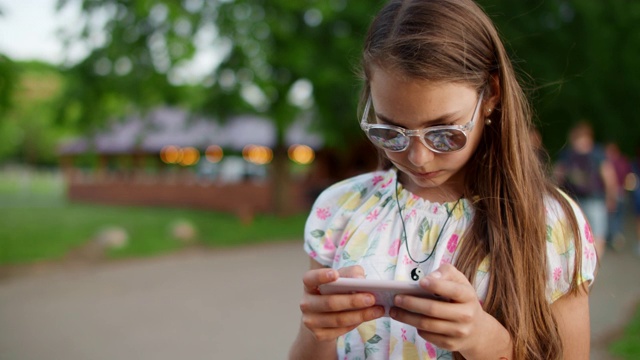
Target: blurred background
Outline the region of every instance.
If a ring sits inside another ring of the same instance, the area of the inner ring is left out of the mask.
[[[300,276],[307,264],[301,241],[306,213],[319,192],[333,182],[374,168],[377,160],[359,128],[356,112],[360,83],[356,71],[367,25],[382,1],[313,0],[153,0],[0,0],[0,339],[0,359],[120,359],[174,358],[180,354],[195,358],[282,358],[296,331]],[[487,0],[479,1],[498,26],[533,105],[537,133],[551,165],[565,145],[571,125],[585,119],[593,125],[596,141],[616,145],[629,163],[637,162],[640,145],[640,2],[617,0],[606,2],[547,0],[527,1]],[[629,342],[621,331],[601,342],[605,356],[639,356],[639,348],[625,354],[638,335],[638,316]],[[623,230],[629,250],[636,239],[635,214],[627,201]],[[241,279],[266,289],[257,295],[238,285]],[[265,312],[256,298],[272,303],[269,320],[257,321]],[[246,347],[239,345],[252,338],[259,327],[261,343]],[[638,184],[628,180],[622,197],[628,197]],[[631,259],[625,272],[638,272],[637,259]],[[613,319],[617,331],[628,324]],[[87,324],[72,313],[95,321]],[[624,298],[608,291],[606,297]]]

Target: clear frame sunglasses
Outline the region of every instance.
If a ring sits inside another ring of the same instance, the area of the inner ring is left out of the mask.
[[[429,127],[418,130],[409,130],[398,126],[378,124],[371,124],[367,122],[368,116],[371,109],[372,100],[370,95],[365,106],[360,125],[362,129],[373,144],[378,147],[386,151],[395,152],[400,152],[404,151],[409,147],[410,141],[410,137],[414,136],[419,138],[422,144],[432,151],[438,153],[449,153],[461,150],[466,146],[469,132],[474,128],[475,119],[483,97],[483,92],[481,92],[472,116],[469,122],[464,125],[441,125]]]

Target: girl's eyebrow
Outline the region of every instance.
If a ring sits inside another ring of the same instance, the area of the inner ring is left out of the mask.
[[[457,116],[457,112],[453,112],[451,113],[443,114],[437,118],[430,120],[422,121],[419,125],[419,127],[427,127],[430,125],[437,125],[445,123],[455,122],[459,117]],[[405,127],[393,120],[377,112],[374,113],[376,117],[389,125],[401,127]]]

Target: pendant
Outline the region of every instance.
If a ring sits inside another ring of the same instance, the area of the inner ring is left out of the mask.
[[[421,279],[424,275],[423,271],[418,267],[415,267],[411,272],[411,279],[415,281],[417,281]]]

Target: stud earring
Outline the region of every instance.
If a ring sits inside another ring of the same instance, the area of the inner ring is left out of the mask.
[[[489,126],[489,124],[490,126],[492,122],[490,118],[485,118],[485,125]]]

